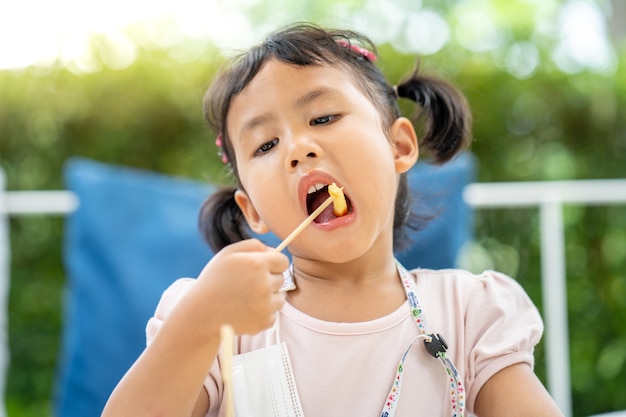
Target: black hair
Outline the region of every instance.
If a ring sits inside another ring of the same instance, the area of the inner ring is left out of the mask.
[[[227,159],[237,186],[223,188],[210,196],[203,205],[199,221],[202,233],[213,250],[217,251],[227,245],[250,237],[244,218],[234,199],[235,189],[243,187],[239,181],[235,154],[227,132],[226,121],[232,99],[246,87],[269,59],[275,59],[295,66],[322,65],[333,65],[350,72],[358,85],[382,115],[382,128],[386,132],[401,114],[397,98],[408,98],[418,104],[413,121],[423,127],[419,149],[427,151],[435,163],[443,163],[449,160],[467,145],[470,135],[471,115],[465,98],[456,88],[442,79],[422,75],[417,68],[394,88],[371,59],[376,56],[376,48],[372,41],[362,34],[351,30],[325,29],[315,25],[303,23],[286,27],[267,36],[265,41],[233,59],[230,65],[219,73],[205,94],[204,103],[204,116],[210,127],[221,137],[222,147],[221,151]],[[411,201],[406,174],[402,174],[397,192],[394,217],[394,250],[399,250],[406,239],[405,226],[415,226],[413,220],[417,218],[411,211]],[[373,55],[365,54],[358,47],[368,49]]]

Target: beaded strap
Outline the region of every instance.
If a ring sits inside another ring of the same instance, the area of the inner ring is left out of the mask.
[[[450,400],[451,417],[463,417],[465,406],[465,390],[461,379],[457,370],[451,360],[446,354],[447,345],[440,335],[427,334],[422,308],[416,295],[416,287],[415,283],[407,270],[398,263],[398,268],[411,310],[411,314],[415,322],[418,329],[419,335],[414,338],[406,349],[401,357],[392,386],[388,395],[380,417],[394,417],[395,411],[400,393],[405,361],[408,354],[415,341],[423,338],[429,352],[435,357],[440,359],[445,368],[449,378]]]

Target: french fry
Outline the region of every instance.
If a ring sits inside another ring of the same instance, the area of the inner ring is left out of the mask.
[[[335,183],[328,186],[328,190],[329,194],[333,197],[333,210],[334,214],[338,217],[346,215],[348,212],[347,202],[343,193],[343,188],[338,187]]]
[[[286,238],[274,249],[279,252],[280,252],[287,247],[289,243],[311,223],[322,211],[332,203],[333,203],[333,211],[336,217],[342,216],[348,213],[347,203],[342,190],[343,189],[338,187],[334,182],[328,186],[329,197],[312,213]]]

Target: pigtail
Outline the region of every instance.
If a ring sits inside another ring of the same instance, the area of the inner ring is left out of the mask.
[[[234,193],[236,189],[233,187],[225,187],[211,194],[203,204],[200,211],[199,218],[199,228],[204,238],[215,253],[230,244],[249,238],[244,217],[234,198]]]
[[[458,152],[467,147],[469,141],[472,121],[471,113],[465,97],[453,86],[444,80],[419,74],[419,70],[417,67],[414,72],[397,86],[398,97],[410,99],[419,104],[421,109],[416,112],[417,122],[421,123],[424,129],[420,145],[431,153],[435,162],[440,163],[448,161]]]

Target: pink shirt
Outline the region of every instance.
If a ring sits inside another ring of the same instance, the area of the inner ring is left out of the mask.
[[[371,321],[356,323],[339,323],[322,321],[309,316],[286,303],[280,313],[280,339],[287,344],[303,410],[306,417],[341,416],[378,417],[390,388],[402,353],[419,332],[410,315],[409,306],[406,302],[390,314]],[[466,390],[467,412],[473,412],[476,397],[483,384],[499,370],[516,363],[533,364],[533,349],[541,337],[543,326],[537,309],[519,284],[507,276],[490,270],[477,276],[461,270],[430,270],[418,269],[410,272],[416,279],[417,296],[423,308],[427,332],[440,333],[449,345],[447,353],[463,378]],[[450,416],[450,401],[447,374],[440,360],[430,357],[421,340],[414,344],[406,360],[401,392],[396,413],[397,417],[423,415]],[[147,327],[148,344],[178,300],[193,287],[195,280],[186,278],[177,281],[166,291]],[[212,404],[207,416],[218,416],[224,388],[217,359],[204,383]],[[242,353],[265,347],[266,331],[256,335],[239,337],[235,353]]]

